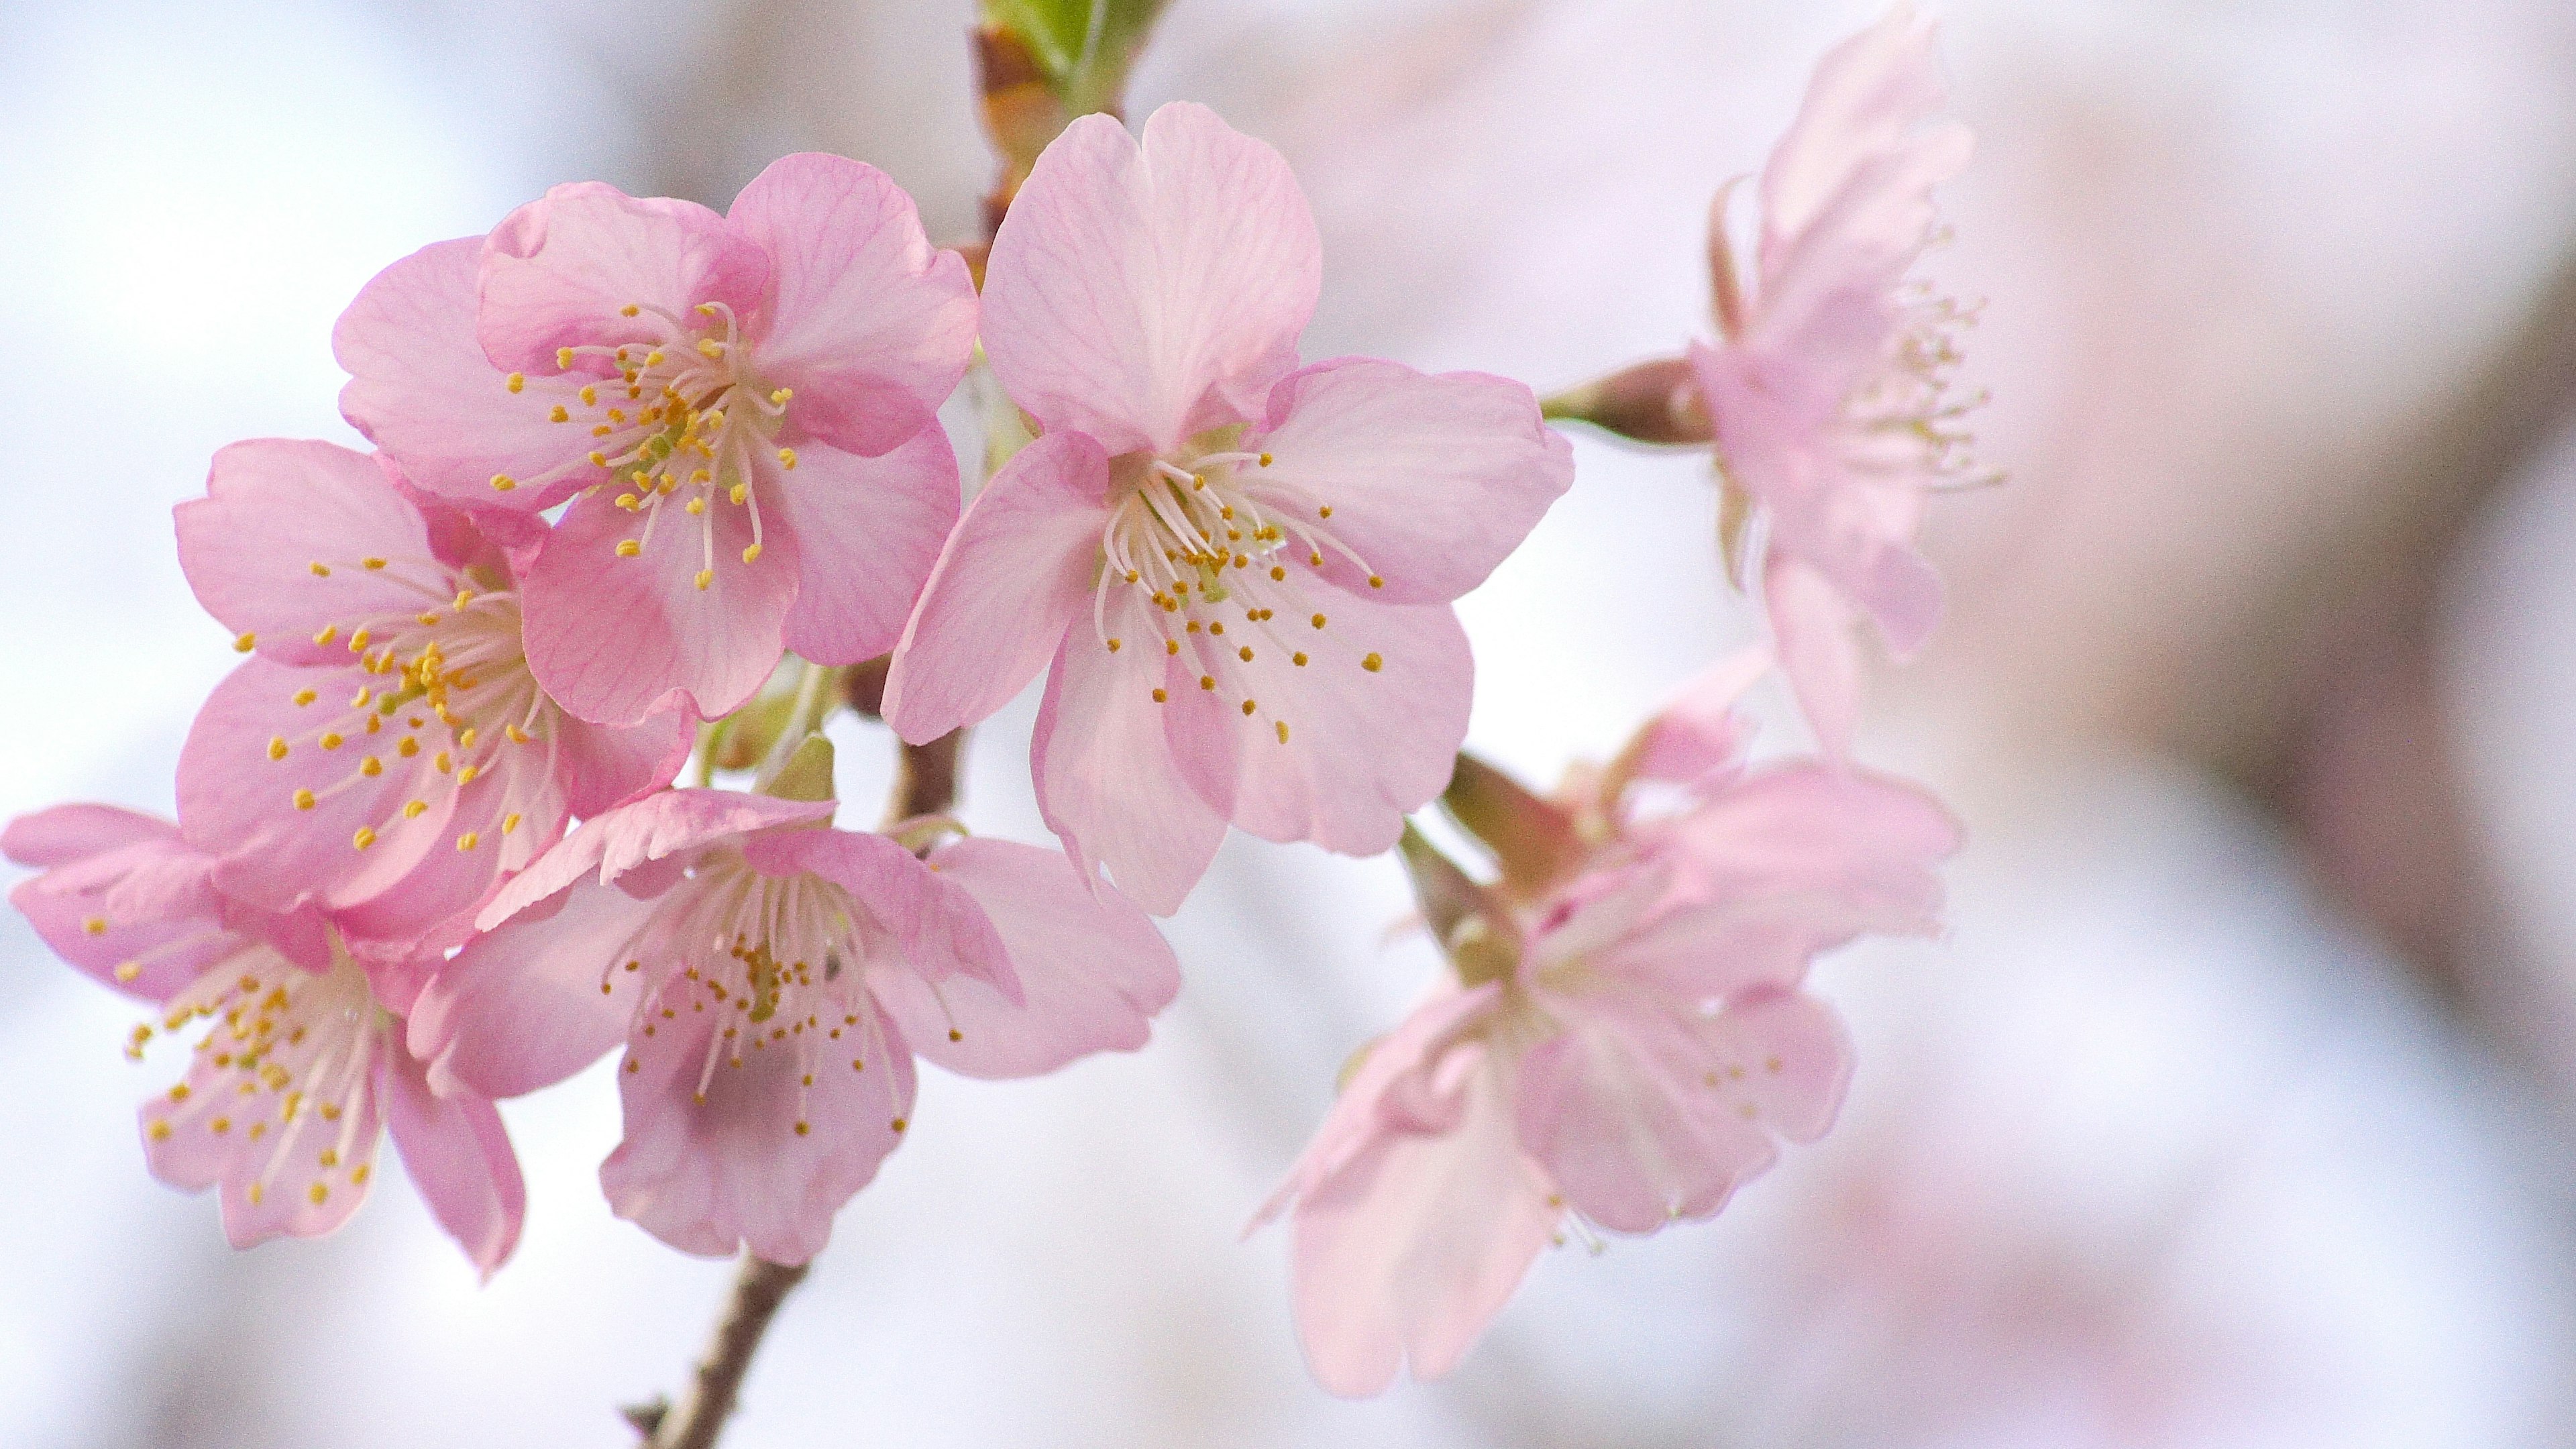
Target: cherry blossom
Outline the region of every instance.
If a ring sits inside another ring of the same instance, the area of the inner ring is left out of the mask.
[[[1298,367],[1297,340],[1316,303],[1321,251],[1305,200],[1280,155],[1193,104],[1158,109],[1138,141],[1105,115],[1076,120],[1041,156],[996,237],[987,272],[982,340],[1008,396],[1045,430],[983,490],[948,542],[898,650],[886,696],[886,719],[915,743],[986,717],[1044,668],[1049,675],[1031,755],[1045,819],[1086,874],[1101,865],[1147,910],[1168,915],[1203,873],[1229,822],[1262,837],[1366,855],[1393,845],[1404,814],[1439,793],[1466,725],[1473,666],[1451,602],[1484,579],[1571,482],[1571,456],[1521,384],[1477,373],[1423,374],[1391,362],[1348,358]]]
[[[622,1042],[626,1136],[600,1173],[613,1208],[680,1250],[714,1255],[744,1247],[773,1263],[803,1263],[825,1245],[834,1212],[873,1177],[910,1125],[917,1056],[970,1075],[1012,1077],[1045,1072],[1092,1051],[1135,1049],[1179,986],[1172,956],[1143,913],[1113,895],[1096,899],[1060,853],[985,839],[952,840],[922,860],[893,838],[827,828],[831,805],[698,789],[656,794],[588,823],[503,891],[482,916],[487,930],[428,983],[409,1030],[436,1083],[501,1097],[538,1089],[573,1073]]]
[[[436,243],[378,275],[339,321],[334,347],[350,374],[342,409],[424,491],[477,511],[513,514],[537,554],[527,573],[529,660],[546,689],[584,720],[627,725],[674,701],[716,718],[748,700],[787,648],[820,664],[851,663],[889,650],[959,509],[956,461],[934,414],[964,371],[973,343],[977,303],[963,261],[928,244],[910,198],[874,167],[826,154],[795,154],[770,165],[723,215],[685,201],[630,198],[600,183],[562,186],[510,215],[489,237]],[[569,499],[573,504],[549,533],[537,516]]]
[[[216,888],[217,862],[189,846],[170,823],[114,807],[71,804],[17,819],[0,836],[0,855],[43,872],[15,887],[10,899],[55,951],[86,974],[157,1007],[155,1021],[135,1027],[127,1052],[140,1060],[155,1037],[205,1026],[184,1079],[147,1101],[139,1114],[147,1159],[156,1177],[190,1191],[218,1188],[225,1233],[237,1248],[280,1236],[315,1236],[338,1228],[362,1203],[387,1129],[433,1214],[487,1279],[513,1251],[524,1212],[524,1186],[503,1125],[487,1098],[431,1091],[423,1066],[403,1046],[403,1023],[332,929],[310,910],[280,916],[232,899]]]

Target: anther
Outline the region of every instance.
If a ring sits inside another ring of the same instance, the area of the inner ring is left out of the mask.
[[[506,382],[507,390],[511,393],[516,394],[522,391],[525,383],[524,373],[513,372],[508,375]]]
[[[1382,588],[1384,585],[1383,577],[1372,574],[1368,580],[1369,586],[1374,589]]]
[[[292,800],[295,810],[308,811],[316,807],[316,797],[310,789],[298,789],[293,793]]]
[[[1317,613],[1311,617],[1311,623],[1314,628],[1320,630],[1326,627],[1327,619],[1323,613]]]
[[[456,848],[461,852],[469,852],[475,849],[479,843],[479,832],[469,831],[458,836],[455,842]]]
[[[1284,721],[1277,721],[1275,725],[1277,737],[1280,743],[1285,744],[1289,742],[1289,725]]]
[[[1241,709],[1243,714],[1249,718],[1256,712],[1257,706],[1256,700],[1246,699],[1242,704]]]
[[[324,732],[317,741],[321,748],[327,751],[339,748],[344,742],[344,738],[336,732]]]
[[[337,625],[327,625],[313,636],[314,642],[317,646],[327,645],[337,637]]]
[[[268,757],[272,760],[279,760],[284,758],[289,752],[287,743],[283,737],[273,737],[268,747]]]
[[[702,569],[695,575],[695,585],[698,590],[705,591],[710,588],[713,577],[712,570]]]
[[[1106,640],[1107,649],[1113,653],[1118,652],[1122,647],[1122,642],[1120,638],[1113,637]]]
[[[353,845],[355,849],[362,851],[370,847],[376,839],[376,832],[370,827],[360,827],[353,835]]]
[[[1203,675],[1200,680],[1200,686],[1203,691],[1212,691],[1215,687],[1215,681],[1212,676]]]
[[[637,540],[629,539],[618,542],[614,550],[617,556],[627,558],[637,557],[640,552],[640,544]]]
[[[1332,509],[1330,505],[1321,505],[1319,508],[1319,518],[1328,519],[1332,516]]]
[[[1167,702],[1167,691],[1162,688],[1154,688],[1152,692],[1152,698],[1157,704]]]
[[[791,471],[796,467],[797,461],[796,454],[792,448],[781,447],[777,451],[778,459],[783,469]]]
[[[764,546],[760,544],[753,544],[745,547],[741,556],[745,564],[755,563],[761,555]]]
[[[1308,657],[1303,651],[1292,653],[1292,663],[1297,666],[1302,667],[1308,663]]]
[[[491,480],[490,486],[497,492],[506,492],[514,490],[518,485],[514,479],[505,474],[495,474]]]
[[[505,836],[515,832],[522,822],[522,815],[516,812],[505,814],[501,824],[502,832]]]
[[[250,653],[256,646],[256,634],[251,632],[245,632],[238,635],[234,641],[233,648],[240,653]]]
[[[1254,658],[1254,650],[1248,646],[1242,646],[1239,651],[1239,657],[1244,662],[1252,662]]]
[[[1363,668],[1370,672],[1379,672],[1383,666],[1382,656],[1374,651],[1365,656],[1362,662]]]

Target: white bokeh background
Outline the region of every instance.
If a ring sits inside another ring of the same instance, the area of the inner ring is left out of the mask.
[[[1306,1382],[1286,1317],[1282,1238],[1237,1234],[1327,1104],[1338,1062],[1402,1011],[1434,968],[1419,942],[1385,943],[1407,900],[1393,866],[1237,839],[1170,929],[1189,983],[1148,1050],[1017,1085],[926,1076],[918,1131],[853,1206],[764,1352],[730,1442],[746,1446],[2526,1446],[2576,1434],[2568,1119],[2514,1053],[2321,892],[2284,824],[2232,790],[2173,722],[2195,699],[2262,697],[2239,652],[2280,569],[2373,500],[2371,466],[2510,330],[2576,231],[2576,19],[2542,0],[2406,5],[1955,0],[1944,33],[1962,111],[1982,135],[1939,272],[1991,304],[1971,355],[1997,395],[1983,437],[2011,487],[1945,501],[1935,536],[1958,600],[1949,637],[1881,697],[1867,752],[1937,785],[1971,824],[1947,941],[1848,951],[1819,980],[1854,1019],[1863,1062],[1843,1126],[1748,1190],[1717,1223],[1551,1255],[1455,1379],[1346,1405]],[[0,14],[0,258],[12,283],[14,467],[0,488],[0,816],[80,797],[164,810],[188,717],[234,657],[186,594],[167,523],[218,445],[248,435],[355,437],[336,415],[330,322],[372,271],[429,240],[477,232],[553,181],[590,177],[717,202],[777,153],[821,145],[882,163],[919,196],[935,233],[965,236],[987,162],[972,128],[961,1],[91,3]],[[618,1130],[613,1090],[597,1073],[508,1108],[533,1205],[518,1259],[484,1288],[394,1175],[338,1237],[229,1252],[212,1208],[144,1175],[131,1110],[176,1061],[121,1059],[131,1008],[53,963],[14,916],[0,925],[0,1445],[273,1449],[631,1443],[611,1406],[677,1386],[729,1276],[609,1217],[593,1175]],[[1757,164],[1821,47],[1875,13],[1866,0],[1176,0],[1136,99],[1202,98],[1291,155],[1327,237],[1327,297],[1307,346],[1562,383],[1676,345],[1700,326],[1700,218],[1716,184]],[[1536,781],[1612,748],[1679,681],[1756,630],[1717,576],[1705,463],[1581,441],[1577,487],[1465,611],[1481,666],[1472,745]],[[2576,728],[2576,444],[2534,457],[2446,566],[2440,674],[2502,902],[2486,965],[2540,1003],[2576,999],[2576,778],[2563,743]],[[1043,840],[1026,781],[1027,699],[976,735],[964,810],[979,832]],[[889,774],[883,731],[842,721],[843,791],[865,821]],[[1771,748],[1799,744],[1776,694]]]

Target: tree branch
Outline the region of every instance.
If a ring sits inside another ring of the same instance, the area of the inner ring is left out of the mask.
[[[692,1391],[675,1411],[657,1404],[629,1412],[629,1418],[645,1431],[642,1449],[712,1449],[739,1396],[741,1384],[764,1334],[787,1294],[808,1275],[809,1265],[785,1266],[747,1255],[742,1259],[724,1315],[719,1321],[712,1342],[698,1366]]]

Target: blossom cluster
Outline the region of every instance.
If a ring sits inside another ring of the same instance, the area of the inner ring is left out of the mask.
[[[1811,959],[1862,934],[1933,931],[1955,825],[1923,792],[1851,762],[1858,617],[1906,650],[1930,627],[1938,589],[1910,542],[1925,491],[1952,477],[1944,308],[1904,281],[1933,230],[1927,190],[1965,161],[1965,132],[1923,124],[1940,100],[1925,26],[1905,10],[1835,51],[1766,172],[1757,275],[1741,277],[1717,217],[1718,343],[1694,346],[1668,412],[1714,445],[1785,666],[1825,753],[1755,764],[1735,700],[1773,655],[1722,663],[1602,768],[1542,799],[1462,755],[1474,666],[1453,605],[1515,549],[1573,480],[1572,450],[1522,383],[1363,358],[1300,359],[1323,273],[1315,223],[1283,158],[1194,104],[1072,121],[1036,159],[978,266],[929,242],[908,196],[865,163],[810,153],[772,164],[724,211],[578,183],[385,268],[340,318],[341,410],[375,451],[284,439],[233,444],[175,516],[180,565],[245,658],[204,703],[178,759],[175,823],[103,805],[63,805],[11,823],[0,850],[37,872],[11,898],[59,955],[154,1010],[128,1046],[194,1033],[187,1071],[140,1112],[151,1171],[183,1189],[216,1188],[232,1242],[329,1232],[361,1202],[386,1131],[438,1219],[487,1275],[516,1245],[526,1192],[495,1101],[551,1086],[615,1052],[625,1131],[599,1172],[613,1210],[682,1251],[804,1263],[911,1127],[918,1059],[973,1077],[1025,1077],[1142,1043],[1181,979],[1152,918],[1180,908],[1229,828],[1355,855],[1403,854],[1452,970],[1414,1017],[1370,1048],[1269,1212],[1293,1214],[1298,1319],[1317,1376],[1344,1393],[1447,1370],[1568,1222],[1636,1233],[1711,1213],[1791,1142],[1826,1130],[1849,1068],[1842,1030],[1802,983]],[[978,723],[1045,674],[1029,770],[1055,849],[977,837],[937,808],[869,830],[839,824],[822,724],[845,666],[883,664],[877,713],[914,748]],[[972,366],[990,370],[1004,440],[970,504],[942,412]],[[1493,851],[1499,878],[1473,881],[1406,823],[1436,798]],[[755,740],[751,789],[715,788],[719,746],[736,725]]]

